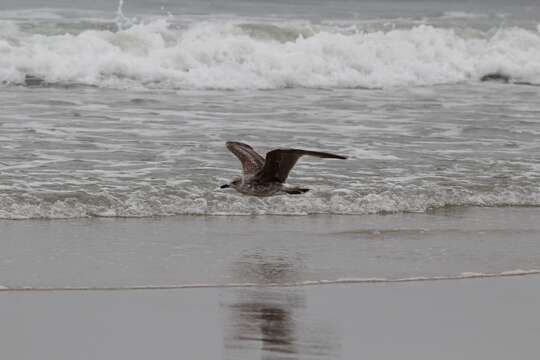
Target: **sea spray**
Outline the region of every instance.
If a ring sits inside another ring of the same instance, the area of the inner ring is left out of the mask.
[[[138,19],[136,17],[131,19],[125,16],[123,12],[124,2],[124,0],[119,0],[119,1],[116,13],[115,22],[117,29],[117,31],[121,31],[125,30],[138,23]]]

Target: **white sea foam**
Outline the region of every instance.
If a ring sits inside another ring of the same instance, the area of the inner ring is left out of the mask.
[[[505,28],[469,37],[452,30],[423,25],[411,28],[372,32],[342,32],[339,28],[322,30],[308,24],[300,27],[277,25],[243,24],[238,22],[198,22],[186,28],[173,26],[164,18],[145,23],[134,25],[123,20],[122,30],[117,32],[89,30],[79,33],[50,36],[19,32],[16,37],[0,34],[0,84],[23,84],[27,75],[37,77],[50,84],[82,84],[109,87],[146,87],[208,89],[272,89],[288,87],[325,88],[374,88],[394,86],[442,84],[477,80],[486,74],[497,73],[503,74],[516,81],[540,83],[540,33],[516,27]]]
[[[524,270],[519,269],[495,273],[476,273],[466,272],[455,275],[431,276],[420,276],[400,278],[342,278],[331,280],[311,280],[296,282],[270,283],[254,283],[250,282],[242,283],[235,283],[213,284],[209,283],[179,284],[145,285],[107,287],[91,286],[41,287],[12,287],[10,288],[0,287],[0,291],[115,291],[138,290],[155,290],[178,289],[203,288],[240,288],[263,287],[299,287],[328,285],[351,284],[384,284],[434,281],[476,279],[523,276],[540,274],[540,270],[536,269]]]
[[[472,19],[489,17],[489,15],[487,14],[478,13],[474,13],[459,11],[447,11],[443,13],[442,17],[445,18],[459,18]],[[502,15],[497,15],[501,17],[504,15],[500,14]]]
[[[342,214],[358,215],[384,213],[415,212],[423,212],[433,209],[452,206],[480,206],[484,207],[505,206],[540,206],[540,193],[523,189],[519,189],[490,193],[473,193],[466,191],[452,191],[443,189],[426,191],[387,191],[364,194],[348,189],[316,190],[301,197],[279,196],[264,198],[248,197],[229,192],[215,191],[203,191],[189,187],[184,190],[163,189],[147,191],[137,190],[128,194],[103,191],[96,193],[89,193],[82,191],[57,193],[13,194],[0,194],[0,219],[54,219],[96,217],[141,217],[187,215],[239,215],[281,215]]]

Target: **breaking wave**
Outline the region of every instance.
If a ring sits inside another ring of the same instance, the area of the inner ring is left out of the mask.
[[[329,190],[316,190],[301,196],[276,196],[268,198],[247,197],[235,194],[216,191],[186,190],[182,191],[169,189],[146,191],[135,191],[131,193],[112,193],[104,191],[97,193],[88,193],[84,191],[40,194],[0,194],[0,219],[59,219],[101,217],[145,217],[187,215],[239,216],[260,215],[287,215],[298,216],[316,214],[333,214],[356,215],[411,212],[423,212],[448,207],[472,206],[487,207],[520,206],[540,206],[540,192],[521,188],[496,192],[474,193],[470,191],[446,190],[442,189],[429,191],[387,191],[365,194],[345,189]]]
[[[490,74],[501,74],[512,81],[540,85],[540,34],[538,30],[509,27],[482,32],[423,25],[408,28],[379,31],[362,31],[355,27],[317,26],[307,23],[246,23],[238,21],[207,21],[183,25],[173,24],[165,17],[137,25],[122,18],[122,25],[116,30],[106,29],[94,29],[50,35],[28,32],[19,28],[15,22],[0,21],[0,83],[7,85],[78,85],[120,88],[225,89],[274,89],[295,87],[316,88],[376,88],[398,86],[444,84],[479,80]]]

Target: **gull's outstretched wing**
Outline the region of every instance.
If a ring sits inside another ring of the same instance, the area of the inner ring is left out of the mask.
[[[306,155],[314,156],[324,158],[347,159],[347,157],[330,153],[297,149],[277,149],[271,151],[266,154],[266,159],[263,168],[255,176],[260,180],[266,182],[278,182],[282,183],[286,181],[289,173],[301,156]]]
[[[231,151],[240,161],[242,163],[243,171],[244,175],[251,175],[256,173],[262,169],[265,161],[263,157],[256,152],[252,147],[246,144],[238,142],[234,142],[228,141],[226,144],[227,149]]]

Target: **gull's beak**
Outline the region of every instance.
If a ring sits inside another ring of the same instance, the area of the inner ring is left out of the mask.
[[[220,188],[221,189],[231,188],[230,187],[230,185],[228,184],[223,184],[225,185],[221,185]]]

